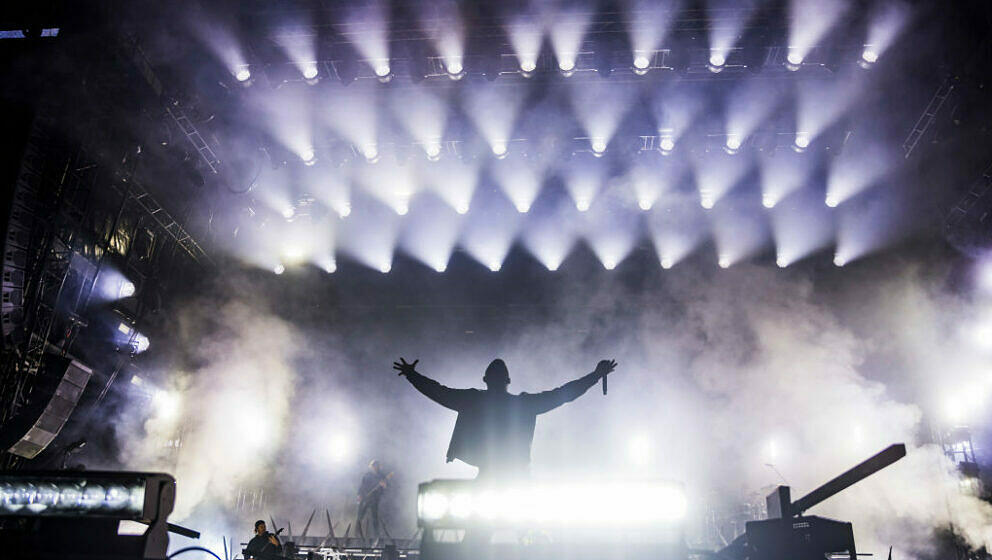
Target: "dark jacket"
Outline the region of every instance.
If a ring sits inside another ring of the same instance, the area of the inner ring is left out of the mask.
[[[509,474],[525,473],[528,468],[537,415],[547,412],[581,396],[601,378],[594,372],[555,389],[535,394],[522,393],[517,395],[502,392],[473,389],[452,389],[418,373],[410,373],[407,378],[413,386],[426,396],[445,407],[459,412],[447,452],[447,461],[458,459],[480,468],[480,472],[501,472]]]
[[[282,545],[273,545],[269,540],[270,533],[267,532],[263,534],[254,536],[248,543],[244,551],[245,558],[256,558],[261,560],[265,560],[277,558],[282,558]]]

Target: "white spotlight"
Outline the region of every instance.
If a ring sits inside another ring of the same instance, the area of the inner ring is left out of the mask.
[[[302,74],[304,78],[308,80],[312,80],[316,78],[318,74],[318,68],[316,63],[308,63],[304,68]]]
[[[336,462],[340,462],[346,459],[350,453],[351,447],[347,438],[341,435],[337,435],[328,442],[327,454],[330,459]]]
[[[527,73],[533,72],[536,68],[536,61],[532,59],[528,58],[520,62],[520,68],[522,72]]]
[[[634,56],[633,62],[634,68],[640,70],[647,70],[650,64],[649,58],[644,54],[638,54]]]
[[[837,253],[834,257],[833,261],[834,265],[839,266],[837,267],[842,267],[846,264],[846,260],[838,254]]]
[[[607,148],[607,144],[605,140],[601,138],[597,138],[592,140],[591,145],[594,154],[601,155],[605,152]]]
[[[516,210],[520,213],[526,213],[529,211],[530,207],[529,203],[523,201],[519,201],[515,203]]]
[[[652,201],[651,201],[647,199],[642,199],[638,201],[638,205],[641,210],[646,211],[650,210],[652,207]]]
[[[306,166],[311,166],[316,163],[316,159],[315,150],[312,148],[306,148],[300,155],[300,156]]]
[[[701,206],[705,209],[711,209],[715,206],[715,202],[711,197],[707,196],[703,196],[701,199]]]
[[[576,200],[576,206],[577,210],[581,212],[585,212],[589,210],[592,201],[585,197],[581,197]]]
[[[374,163],[378,161],[379,155],[376,144],[368,144],[363,148],[363,152],[366,159],[369,163]]]
[[[721,255],[718,260],[718,264],[720,268],[727,269],[730,265],[730,261],[728,257]]]
[[[561,71],[566,73],[574,71],[575,67],[575,61],[572,59],[566,58],[559,61],[558,66]]]
[[[488,267],[492,272],[496,272],[500,270],[501,268],[501,263],[497,260],[493,260],[495,261],[490,262],[488,266]]]
[[[280,275],[284,273],[285,269],[284,265],[280,264],[278,264],[273,268],[273,272],[277,275]]]
[[[729,134],[726,139],[725,147],[728,152],[736,152],[741,146],[741,139],[739,135],[735,134]]]
[[[454,75],[461,74],[464,70],[462,62],[460,57],[453,57],[448,61],[447,61],[445,66],[448,73]]]
[[[439,159],[441,151],[441,147],[439,143],[435,142],[430,142],[425,146],[425,150],[428,158],[433,161]]]
[[[790,65],[798,67],[803,63],[804,57],[798,50],[794,49],[790,49],[787,55],[787,61]]]
[[[391,71],[391,68],[388,60],[379,60],[374,65],[374,73],[380,78],[384,78],[390,75]]]
[[[762,197],[762,204],[764,207],[769,209],[774,208],[775,204],[775,200],[772,196],[768,194],[764,194]]]
[[[246,66],[236,69],[235,77],[238,81],[243,82],[247,82],[251,77],[250,69]]]
[[[831,194],[827,194],[825,200],[825,204],[829,207],[834,208],[839,205],[839,201],[835,195]]]
[[[674,264],[671,258],[667,257],[662,257],[661,260],[661,265],[663,269],[670,269],[673,265]]]
[[[379,270],[384,274],[389,273],[391,270],[391,262],[386,262],[381,265]]]
[[[466,214],[469,210],[469,207],[467,203],[460,203],[455,209],[457,213],[462,215]]]
[[[336,262],[333,258],[329,258],[320,264],[320,266],[325,272],[330,273],[334,273],[336,270]]]
[[[397,206],[396,211],[398,215],[403,216],[407,214],[409,210],[408,204],[404,203],[402,203]]]
[[[126,279],[123,279],[119,287],[118,294],[118,298],[125,298],[130,297],[134,295],[136,291],[135,285],[130,281]]]
[[[871,46],[866,46],[862,52],[861,59],[866,63],[871,64],[875,63],[878,59],[878,53]]]
[[[350,215],[351,211],[351,205],[348,203],[344,203],[339,210],[339,215],[342,219]]]
[[[287,207],[283,209],[282,214],[283,217],[288,220],[293,218],[295,215],[295,208],[291,206],[287,206]]]
[[[675,145],[674,137],[669,136],[663,136],[660,140],[660,148],[663,154],[670,152],[674,149]]]
[[[711,51],[709,58],[709,62],[711,66],[716,67],[722,67],[726,62],[726,58],[724,54],[720,52],[716,51]]]
[[[617,263],[612,257],[608,257],[603,260],[603,265],[606,270],[612,270],[616,268]]]
[[[788,266],[788,262],[786,261],[784,257],[779,256],[776,260],[776,265],[780,268],[784,268]]]
[[[794,143],[794,147],[797,151],[801,151],[807,148],[810,143],[810,139],[808,134],[804,132],[797,132],[795,138]]]
[[[436,266],[435,269],[438,273],[442,273],[446,271],[446,265],[447,264],[443,263]]]
[[[498,159],[502,159],[508,155],[508,147],[506,141],[495,141],[492,146],[492,150],[494,154]]]
[[[135,353],[141,353],[147,350],[150,346],[150,341],[148,337],[140,333],[136,333],[134,337],[134,347]]]

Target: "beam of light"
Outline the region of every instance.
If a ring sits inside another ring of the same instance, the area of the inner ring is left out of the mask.
[[[420,144],[429,158],[434,158],[440,155],[440,140],[443,136],[448,115],[448,101],[435,95],[429,90],[421,88],[409,89],[395,89],[391,90],[389,102],[395,116],[403,125],[408,134]]]
[[[763,207],[772,208],[791,194],[804,186],[813,170],[815,163],[811,160],[791,151],[783,151],[773,155],[764,155],[758,159],[758,165],[760,170]]]
[[[830,160],[825,201],[827,206],[836,207],[869,188],[887,175],[895,165],[896,155],[880,147],[879,143],[872,138],[854,139],[840,155]]]
[[[638,162],[633,165],[628,175],[628,179],[640,209],[645,211],[650,210],[666,188],[678,183],[685,168],[678,163],[665,161],[665,166],[652,162]]]
[[[248,101],[260,115],[261,124],[277,141],[304,161],[315,158],[313,146],[313,125],[308,109],[311,104],[311,93],[307,87],[303,89],[272,91],[255,90]]]
[[[349,142],[363,151],[367,159],[375,159],[379,156],[376,148],[377,138],[377,96],[380,91],[378,87],[363,91],[350,88],[336,89],[333,103],[322,103],[318,105],[318,117],[323,123]],[[373,157],[369,158],[370,152],[374,152]]]
[[[557,10],[549,22],[550,41],[560,70],[567,73],[571,72],[575,69],[577,56],[581,49],[583,39],[590,22],[591,12],[577,7],[566,8],[563,4],[561,9]]]
[[[463,59],[464,55],[464,29],[456,7],[442,11],[442,17],[434,23],[432,37],[436,49],[442,59],[446,72],[452,77],[460,77],[464,71]]]
[[[771,227],[776,246],[777,264],[782,267],[788,266],[817,252],[832,244],[835,237],[835,227],[833,214],[825,208],[813,190],[803,190],[790,197],[786,202],[776,208],[771,214]]]
[[[751,79],[744,82],[730,94],[727,100],[726,119],[727,147],[733,150],[739,149],[741,144],[767,119],[774,109],[780,105],[782,97],[782,90],[778,83],[773,81]]]
[[[794,65],[800,64],[821,39],[846,11],[847,4],[841,0],[790,0],[789,46],[788,61]]]
[[[529,73],[535,71],[543,37],[543,27],[538,16],[531,15],[523,15],[515,18],[507,27],[506,31],[522,72]]]
[[[699,191],[701,205],[706,209],[712,208],[744,178],[751,166],[751,160],[747,158],[715,152],[710,154],[701,154],[692,162],[695,181]]]
[[[637,242],[640,235],[640,227],[639,220],[627,210],[620,208],[609,208],[606,204],[601,204],[594,210],[585,215],[580,223],[582,237],[599,259],[605,269],[612,270],[628,256]]]
[[[354,30],[349,36],[354,47],[377,76],[383,77],[390,74],[388,70],[381,74],[384,67],[388,69],[388,61],[390,56],[388,37],[389,29],[388,10],[386,6],[379,2],[373,1],[355,8],[346,16],[345,21],[348,27]]]
[[[540,192],[544,178],[544,170],[540,168],[538,163],[529,160],[520,162],[505,161],[494,164],[491,168],[491,172],[500,189],[513,204],[517,211],[521,213],[527,213]]]
[[[375,166],[366,166],[356,171],[356,181],[364,187],[365,192],[369,193],[400,215],[405,215],[409,209],[409,203],[420,187],[416,173],[416,169],[409,165],[401,165],[391,161],[385,161]]]
[[[154,393],[152,400],[152,405],[154,406],[157,417],[163,420],[168,421],[174,420],[179,414],[182,407],[182,398],[180,394],[173,391],[161,389],[157,389]]]
[[[385,206],[364,199],[361,209],[353,219],[341,221],[339,226],[337,244],[339,249],[367,267],[387,274],[391,269],[395,247],[402,219],[396,213]]]
[[[843,266],[892,244],[910,232],[911,223],[906,220],[905,200],[890,188],[879,188],[874,191],[870,200],[860,201],[856,204],[845,205],[838,210],[839,214],[837,224],[837,245],[835,255],[835,264]]]
[[[336,213],[343,218],[350,215],[351,209],[350,203],[351,197],[351,166],[344,166],[333,173],[314,167],[306,167],[298,177],[299,183],[305,192],[309,193],[319,202]]]
[[[97,283],[92,292],[94,297],[102,301],[112,301],[127,298],[133,296],[136,292],[136,287],[134,283],[127,278],[124,274],[109,266],[104,266],[100,271]]]
[[[880,2],[875,5],[869,18],[868,29],[865,46],[861,54],[861,61],[866,65],[873,65],[878,59],[894,42],[909,20],[911,12],[908,4],[897,2]]]
[[[451,158],[434,165],[428,165],[422,170],[421,177],[428,187],[459,214],[465,214],[469,211],[471,202],[479,180],[479,168],[471,162]]]
[[[303,32],[308,25],[302,22],[285,26],[273,33],[273,39],[283,51],[305,80],[314,80],[318,74],[316,42],[316,36],[311,33]]]
[[[736,199],[717,207],[709,214],[711,227],[719,258],[719,264],[723,268],[735,265],[757,255],[769,244],[770,232],[763,212],[746,204],[744,200]]]
[[[973,275],[975,288],[982,293],[992,295],[992,254],[988,254],[979,259],[975,266]]]
[[[706,7],[711,13],[713,23],[709,25],[710,67],[719,68],[723,67],[729,54],[734,47],[752,11],[740,9],[739,3],[732,0],[707,0]],[[715,17],[721,14],[732,14],[727,17]]]
[[[458,239],[463,218],[438,198],[428,196],[406,220],[399,245],[404,252],[429,267],[439,272],[445,270]]]
[[[484,266],[495,272],[499,270],[514,241],[520,226],[520,214],[507,207],[506,199],[493,192],[480,191],[480,203],[489,211],[477,215],[465,223],[460,241],[460,245],[467,253]]]
[[[575,221],[568,219],[570,213],[569,209],[558,206],[547,219],[527,221],[522,234],[522,243],[528,251],[550,271],[556,271],[575,245],[578,235],[575,228]]]
[[[514,125],[524,101],[524,88],[515,88],[499,92],[496,88],[470,84],[461,97],[466,105],[468,115],[492,149],[494,154],[498,157],[507,153],[507,141],[512,137]]]
[[[645,53],[652,53],[662,45],[669,31],[673,15],[679,11],[681,2],[663,3],[654,2],[647,0],[635,0],[629,4],[628,25],[628,31],[633,52],[646,54],[635,54],[634,61],[635,68],[647,69],[650,63],[649,56]],[[638,65],[638,57],[642,58],[642,65]]]
[[[828,81],[818,80],[803,81],[797,84],[796,108],[797,130],[803,131],[811,142],[846,113],[857,100],[864,84],[863,77],[856,74],[847,73],[846,75],[837,76]]]
[[[584,158],[575,161],[564,170],[563,175],[564,183],[577,208],[581,212],[587,211],[600,190],[606,178],[606,172],[605,165],[598,160],[590,158]]]
[[[235,79],[243,83],[251,79],[251,73],[240,42],[230,30],[234,28],[234,22],[222,22],[203,19],[197,19],[192,22],[193,32],[207,47]]]
[[[631,88],[620,86],[608,81],[585,82],[579,87],[570,88],[570,95],[575,114],[590,140],[591,147],[594,153],[601,154],[606,151],[607,146],[612,139],[624,116],[625,112],[631,105]]]
[[[332,254],[328,254],[314,258],[314,264],[329,274],[334,273],[337,269],[337,265],[336,260]]]
[[[665,136],[671,139],[671,147],[673,148],[678,140],[692,127],[694,122],[703,112],[703,102],[698,92],[688,87],[682,87],[669,91],[665,91],[660,88],[657,94],[653,97],[651,106],[654,116]]]

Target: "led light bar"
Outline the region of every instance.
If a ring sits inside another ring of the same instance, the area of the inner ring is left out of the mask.
[[[438,529],[463,529],[478,526],[493,528],[534,527],[591,527],[620,526],[628,528],[643,528],[667,526],[680,522],[685,516],[687,502],[682,485],[666,481],[531,481],[501,484],[488,484],[470,480],[435,480],[418,485],[418,525],[423,528]]]
[[[0,472],[0,516],[34,517],[39,516],[74,517],[106,517],[148,522],[157,519],[160,514],[169,515],[175,490],[175,481],[170,475],[157,473],[111,472],[84,472],[61,471],[36,473],[26,472]],[[163,498],[168,500],[168,511],[159,511]]]

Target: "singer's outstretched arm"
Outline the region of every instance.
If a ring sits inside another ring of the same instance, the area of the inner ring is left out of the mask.
[[[527,394],[521,395],[532,413],[541,414],[547,412],[576,399],[588,391],[595,383],[614,370],[616,366],[616,362],[612,360],[601,360],[594,371],[582,377],[567,383],[555,389],[534,394]]]

